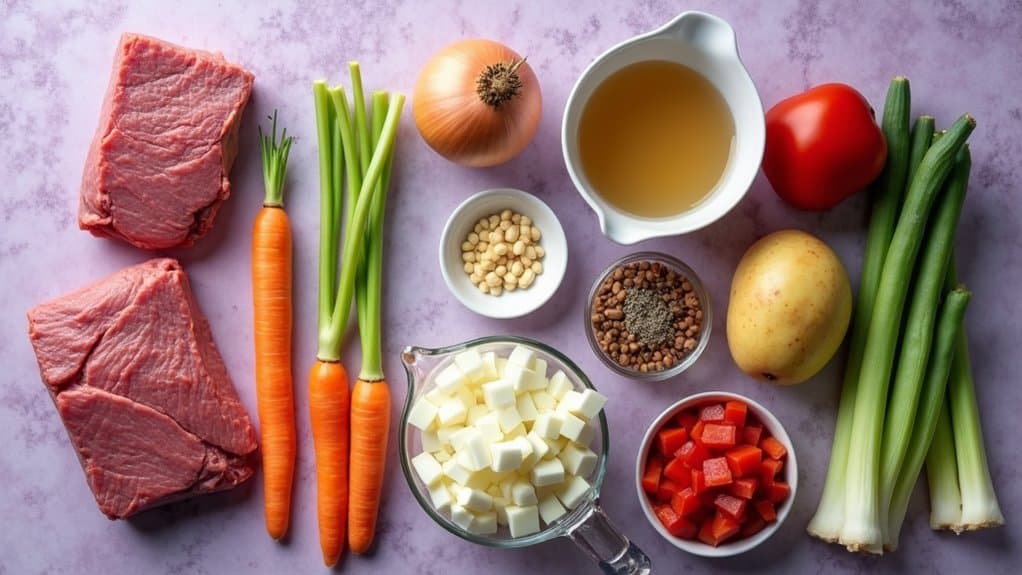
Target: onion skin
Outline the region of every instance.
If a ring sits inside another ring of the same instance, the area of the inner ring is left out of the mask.
[[[509,64],[523,60],[515,51],[497,42],[481,39],[470,39],[457,42],[436,53],[420,72],[413,96],[413,114],[419,132],[432,149],[450,161],[472,167],[486,167],[501,164],[516,156],[528,145],[536,131],[541,116],[542,100],[538,81],[534,72],[527,62],[523,62],[514,70],[521,82],[521,89],[508,100],[496,106],[484,102],[477,92],[477,82],[487,67],[497,64]]]

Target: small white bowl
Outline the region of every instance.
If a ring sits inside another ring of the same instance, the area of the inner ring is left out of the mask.
[[[777,418],[760,404],[742,395],[726,392],[705,392],[692,395],[678,401],[662,412],[653,422],[644,435],[636,461],[635,485],[643,513],[649,522],[663,538],[680,549],[696,555],[708,557],[725,557],[737,555],[755,548],[776,532],[791,510],[797,491],[798,470],[795,452],[790,438]],[[677,537],[668,532],[656,516],[641,482],[646,460],[654,437],[660,428],[679,413],[692,407],[709,403],[731,401],[742,401],[748,406],[749,412],[756,416],[770,434],[781,442],[787,451],[782,473],[791,490],[789,496],[777,510],[777,520],[753,536],[731,542],[726,542],[715,548],[698,540],[688,540]]]
[[[539,308],[554,295],[562,280],[567,266],[567,242],[562,228],[554,212],[543,202],[531,194],[517,189],[501,188],[482,191],[470,197],[457,207],[448,220],[442,234],[439,247],[439,258],[442,274],[449,289],[467,308],[481,315],[494,318],[511,318],[523,316]],[[529,217],[542,234],[539,244],[544,248],[543,271],[528,289],[520,289],[497,296],[482,293],[465,272],[461,246],[480,218],[501,212],[505,208]]]

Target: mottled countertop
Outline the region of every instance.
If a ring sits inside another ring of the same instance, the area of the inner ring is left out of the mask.
[[[491,1],[247,2],[222,0],[42,2],[0,0],[0,182],[0,438],[0,573],[307,573],[321,570],[314,509],[313,461],[302,377],[314,356],[318,194],[311,80],[347,81],[346,61],[361,60],[367,86],[409,90],[429,54],[460,37],[481,36],[502,40],[528,56],[543,85],[544,109],[538,133],[527,151],[508,164],[484,171],[457,167],[436,156],[420,139],[407,112],[402,124],[389,228],[385,310],[386,367],[393,385],[394,422],[405,391],[397,353],[405,344],[439,345],[488,334],[524,334],[557,346],[575,360],[609,398],[610,461],[602,500],[609,514],[651,558],[656,572],[846,572],[1005,573],[1022,562],[1022,492],[1018,452],[1022,325],[1020,237],[1022,177],[1022,3],[1006,1],[869,2],[587,2]],[[772,388],[744,377],[730,361],[722,326],[731,275],[742,252],[758,236],[787,226],[810,230],[834,246],[850,270],[858,270],[864,241],[864,198],[859,196],[822,215],[799,213],[782,205],[761,176],[743,202],[720,222],[694,234],[640,244],[681,257],[701,274],[716,307],[712,340],[703,358],[683,376],[660,385],[640,385],[613,375],[592,355],[581,328],[583,296],[598,271],[631,249],[609,243],[567,177],[558,143],[561,113],[571,86],[586,64],[612,44],[659,26],[685,9],[706,9],[733,23],[741,52],[767,106],[812,84],[835,80],[854,84],[878,107],[891,76],[904,73],[912,79],[914,113],[933,113],[942,127],[967,110],[980,122],[972,140],[974,172],[958,241],[961,275],[974,292],[968,327],[992,471],[1009,527],[959,537],[930,531],[925,490],[919,489],[909,512],[900,552],[877,559],[857,557],[808,537],[803,530],[819,498],[829,453],[839,384],[837,361],[808,383],[789,389]],[[25,313],[31,306],[153,255],[76,229],[77,189],[119,33],[141,32],[193,47],[217,50],[251,70],[258,80],[241,128],[242,149],[232,177],[233,191],[213,232],[191,250],[170,252],[185,264],[244,404],[254,413],[249,265],[250,226],[263,195],[255,123],[278,107],[284,124],[299,138],[291,155],[289,204],[295,230],[296,369],[300,450],[291,538],[276,545],[263,532],[260,477],[236,491],[168,506],[129,521],[110,522],[99,513],[52,404],[42,386],[26,333]],[[689,556],[663,542],[641,514],[633,486],[634,455],[645,427],[662,408],[684,395],[714,388],[744,393],[771,407],[791,433],[800,462],[799,492],[790,518],[768,545],[741,557],[716,561]],[[446,216],[469,193],[503,185],[535,192],[561,216],[572,252],[566,280],[549,304],[524,319],[501,321],[477,317],[448,294],[436,262],[435,248]],[[346,556],[340,569],[353,573],[593,572],[596,568],[564,539],[526,550],[504,551],[478,547],[447,534],[424,515],[404,483],[392,445],[376,550],[367,557]],[[357,350],[348,350],[347,362],[357,366]]]

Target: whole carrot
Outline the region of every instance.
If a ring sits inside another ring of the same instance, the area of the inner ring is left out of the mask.
[[[348,379],[346,370],[338,361],[316,361],[311,368],[308,381],[310,416],[316,464],[317,492],[317,509],[321,548],[324,562],[328,567],[336,564],[343,550],[348,509],[349,400]]]
[[[272,539],[281,539],[288,532],[296,445],[291,353],[292,321],[292,236],[289,220],[283,205],[284,186],[288,156],[293,139],[284,131],[277,143],[276,115],[274,111],[271,135],[265,135],[259,129],[265,185],[264,203],[254,222],[251,253],[255,352],[255,375],[264,477],[264,511],[267,530]]]

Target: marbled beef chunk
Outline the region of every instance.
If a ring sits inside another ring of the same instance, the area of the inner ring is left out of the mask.
[[[95,235],[119,238],[143,249],[159,249],[189,246],[211,229],[220,206],[230,193],[229,172],[237,154],[240,120],[252,89],[253,75],[240,67],[229,63],[219,54],[189,49],[146,36],[126,34],[121,38],[97,129],[87,157],[80,193],[79,226]]]
[[[241,404],[212,338],[211,331],[191,292],[186,275],[174,259],[155,259],[126,269],[82,289],[40,305],[29,312],[29,331],[44,383],[53,398],[101,511],[111,518],[122,518],[170,501],[234,487],[251,476],[256,437],[247,412]]]

